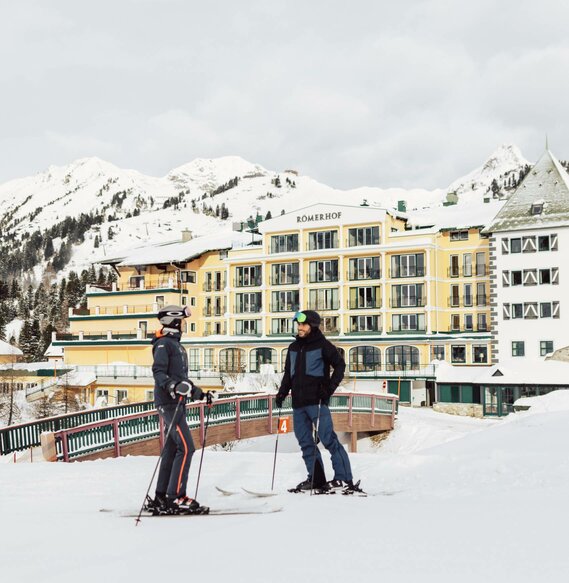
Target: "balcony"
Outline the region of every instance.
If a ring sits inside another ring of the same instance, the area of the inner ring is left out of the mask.
[[[67,333],[52,333],[52,342],[63,342],[76,341],[80,342],[87,341],[105,341],[128,340],[146,340],[154,336],[154,332],[145,332],[140,329],[133,329],[135,330],[113,331],[89,332],[78,332],[77,334]]]
[[[206,292],[220,292],[224,290],[226,285],[225,277],[222,281],[206,282],[203,285],[203,291]]]
[[[426,328],[391,328],[387,330],[388,335],[389,334],[425,334],[426,332]]]
[[[271,312],[294,312],[298,311],[300,307],[299,303],[284,303],[276,302],[271,304]]]
[[[336,301],[326,302],[308,302],[308,306],[307,309],[318,311],[324,311],[339,310],[339,302],[337,299]]]
[[[478,265],[468,268],[465,270],[463,266],[462,267],[456,266],[452,266],[447,269],[447,276],[451,278],[455,278],[464,277],[468,278],[476,276],[477,277],[485,277],[489,272],[489,267],[486,265]]]
[[[116,282],[112,284],[111,289],[108,289],[109,286],[104,286],[90,285],[87,289],[87,294],[91,295],[106,294],[116,292],[130,292],[152,290],[176,289],[175,290],[185,289],[185,284],[180,284],[177,275],[173,274],[172,275],[159,277],[143,276],[133,278],[127,283]]]
[[[374,299],[367,301],[355,301],[351,300],[346,303],[346,308],[349,310],[361,310],[376,309],[380,309],[382,306],[381,298],[376,298],[378,299]]]
[[[235,310],[235,314],[239,314],[258,313],[262,312],[262,306],[260,305],[251,305],[249,306],[236,306]]]
[[[411,308],[424,307],[426,304],[426,297],[408,298],[390,298],[390,308]]]
[[[298,274],[288,277],[270,277],[270,284],[275,286],[280,285],[298,285],[300,282],[300,276]]]
[[[138,315],[142,314],[147,315],[156,315],[160,308],[164,306],[155,302],[154,304],[138,305],[128,305],[109,307],[94,306],[90,308],[69,308],[69,317],[93,316],[126,315],[130,314],[134,315]]]
[[[413,269],[401,269],[395,270],[389,269],[389,277],[392,279],[400,279],[421,277],[425,276],[425,268],[417,268]]]
[[[262,284],[262,278],[260,275],[259,277],[238,279],[233,279],[233,287],[239,288],[242,287],[260,287]]]
[[[374,269],[367,271],[348,271],[346,274],[346,279],[349,281],[359,281],[376,280],[381,278],[381,271],[378,269]]]

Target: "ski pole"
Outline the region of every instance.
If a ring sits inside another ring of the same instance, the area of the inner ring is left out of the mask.
[[[200,479],[203,460],[207,437],[207,431],[209,423],[210,413],[213,405],[212,398],[208,392],[207,397],[207,408],[208,408],[204,430],[204,437],[202,445],[202,449],[199,466],[195,493],[194,500],[197,500],[197,496],[198,492]]]
[[[272,476],[271,491],[273,491],[274,487],[275,472],[276,468],[277,454],[279,435],[280,426],[281,412],[281,407],[279,407],[277,426],[277,433],[275,447],[274,459]]]
[[[312,471],[311,482],[311,487],[310,494],[313,495],[315,472],[317,459],[318,447],[318,435],[320,419],[321,409],[321,405],[322,401],[320,399],[318,406],[318,412],[315,430],[314,441],[314,458]]]
[[[138,515],[136,519],[135,524],[137,526],[141,520],[140,519],[145,503],[148,498],[149,493],[157,471],[159,465],[163,455],[164,447],[160,453],[160,454],[153,473],[147,490],[142,504]],[[164,442],[165,444],[169,437],[176,420],[180,405],[183,403],[184,397],[183,395],[180,395],[172,420],[168,428]]]

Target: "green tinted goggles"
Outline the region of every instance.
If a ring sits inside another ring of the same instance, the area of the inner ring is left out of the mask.
[[[295,321],[299,323],[303,323],[306,322],[307,318],[306,314],[303,312],[297,312],[294,317],[293,321]]]

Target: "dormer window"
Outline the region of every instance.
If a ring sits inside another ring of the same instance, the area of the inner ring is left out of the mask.
[[[531,206],[531,215],[533,216],[542,214],[544,206],[544,202],[538,201],[540,202],[534,202]]]

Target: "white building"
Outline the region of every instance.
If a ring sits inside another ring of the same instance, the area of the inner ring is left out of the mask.
[[[504,206],[484,231],[490,235],[492,363],[510,358],[537,358],[569,344],[569,175],[550,151],[546,150],[542,156]]]

